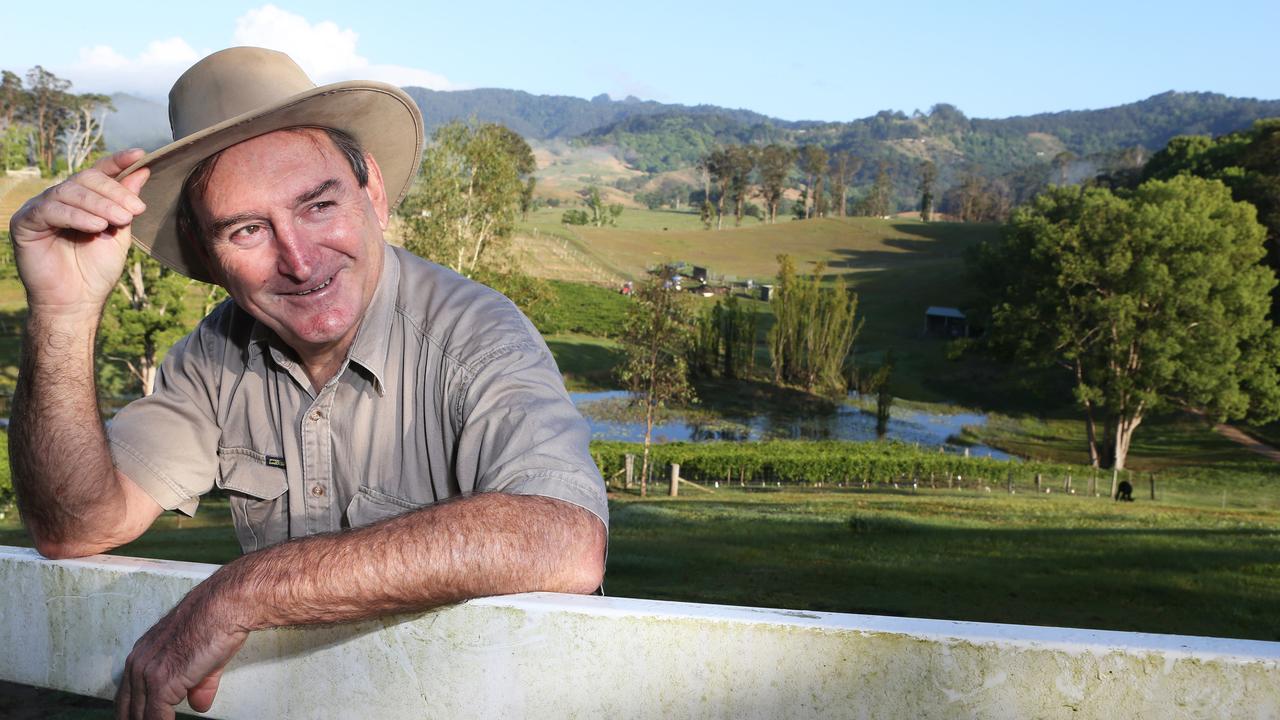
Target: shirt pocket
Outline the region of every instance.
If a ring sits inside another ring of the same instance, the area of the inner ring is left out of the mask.
[[[284,469],[268,465],[264,454],[248,448],[233,448],[219,447],[219,473],[215,484],[228,494],[237,537],[244,552],[248,553],[282,542],[288,538],[287,498],[283,497],[289,487]]]
[[[425,507],[431,503],[424,504],[416,503],[383,493],[365,486],[360,486],[357,492],[348,505],[346,511],[349,526],[353,528],[361,527],[394,517]]]

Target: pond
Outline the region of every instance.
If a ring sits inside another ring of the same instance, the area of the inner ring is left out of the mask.
[[[831,413],[801,417],[758,414],[746,417],[718,418],[714,420],[680,419],[654,424],[653,437],[655,442],[728,440],[733,441],[750,441],[776,439],[837,440],[867,441],[876,439],[874,414],[846,404],[840,404]],[[1010,454],[984,445],[963,445],[950,442],[966,426],[983,426],[987,421],[985,414],[971,413],[942,414],[893,407],[887,431],[887,438],[928,447],[942,447],[946,452],[964,453],[966,448],[971,455],[1011,460]],[[628,392],[617,390],[613,391],[569,393],[571,397],[590,425],[593,439],[641,442],[644,437],[644,422],[618,418],[620,408],[627,400]]]

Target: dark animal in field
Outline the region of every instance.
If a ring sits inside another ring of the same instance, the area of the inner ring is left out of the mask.
[[[1120,480],[1115,498],[1116,501],[1134,501],[1132,496],[1133,488],[1130,482]]]

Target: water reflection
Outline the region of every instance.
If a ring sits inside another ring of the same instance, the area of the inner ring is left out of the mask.
[[[760,414],[750,416],[709,420],[678,420],[655,424],[652,438],[657,442],[688,441],[751,441],[775,439],[836,440],[868,441],[876,439],[874,415],[849,405],[839,405],[831,413],[801,417]],[[887,438],[928,447],[939,447],[948,452],[963,453],[966,447],[948,442],[949,438],[960,434],[963,426],[982,426],[988,421],[985,415],[974,413],[938,414],[894,408],[888,425]],[[644,437],[644,422],[617,419],[617,407],[629,397],[625,391],[570,393],[571,397],[587,419],[594,439],[642,442]],[[983,445],[967,446],[971,455],[1010,459],[1008,453]]]

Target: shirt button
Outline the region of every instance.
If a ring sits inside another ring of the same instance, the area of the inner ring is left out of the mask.
[[[325,492],[324,488],[320,485],[314,485],[312,491],[312,495],[319,497],[324,496]]]
[[[319,410],[313,411],[312,418],[313,420],[318,421],[323,418],[323,412]]]

